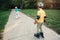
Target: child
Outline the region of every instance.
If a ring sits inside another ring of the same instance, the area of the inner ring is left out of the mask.
[[[45,21],[46,15],[43,9],[42,8],[41,3],[39,7],[38,5],[38,10],[36,19],[35,20],[34,24],[37,24],[37,33],[33,35],[38,38],[41,36],[43,39],[44,37],[42,30],[42,25]]]
[[[15,10],[16,14],[16,18],[20,17],[19,12],[19,10],[16,5]]]

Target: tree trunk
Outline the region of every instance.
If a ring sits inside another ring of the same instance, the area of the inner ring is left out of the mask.
[[[23,8],[23,6],[24,2],[25,1],[21,0],[20,7],[22,10]]]

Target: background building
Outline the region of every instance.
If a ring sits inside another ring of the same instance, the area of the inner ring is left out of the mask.
[[[45,6],[44,8],[56,8],[56,9],[60,8],[60,0],[43,0],[43,2]]]

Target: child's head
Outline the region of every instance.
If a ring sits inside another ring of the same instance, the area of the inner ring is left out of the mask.
[[[44,7],[44,4],[41,2],[39,2],[37,6],[38,6],[38,10],[39,9]]]
[[[17,6],[14,7],[17,8]]]

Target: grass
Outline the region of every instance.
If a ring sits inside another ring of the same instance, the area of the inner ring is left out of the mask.
[[[6,11],[0,11],[0,40],[4,40],[1,38],[3,38],[3,34],[2,34],[4,30],[5,26],[6,22],[7,23],[10,12],[10,10]]]
[[[6,11],[0,11],[0,33],[4,31],[4,27],[8,20],[9,14],[10,14],[10,10]]]
[[[60,10],[55,10],[49,9],[51,10],[45,9],[44,9],[46,13],[47,17],[46,22],[47,26],[55,31],[59,34],[60,34]],[[23,9],[22,12],[31,17],[34,19],[36,16],[37,10],[35,9]]]

